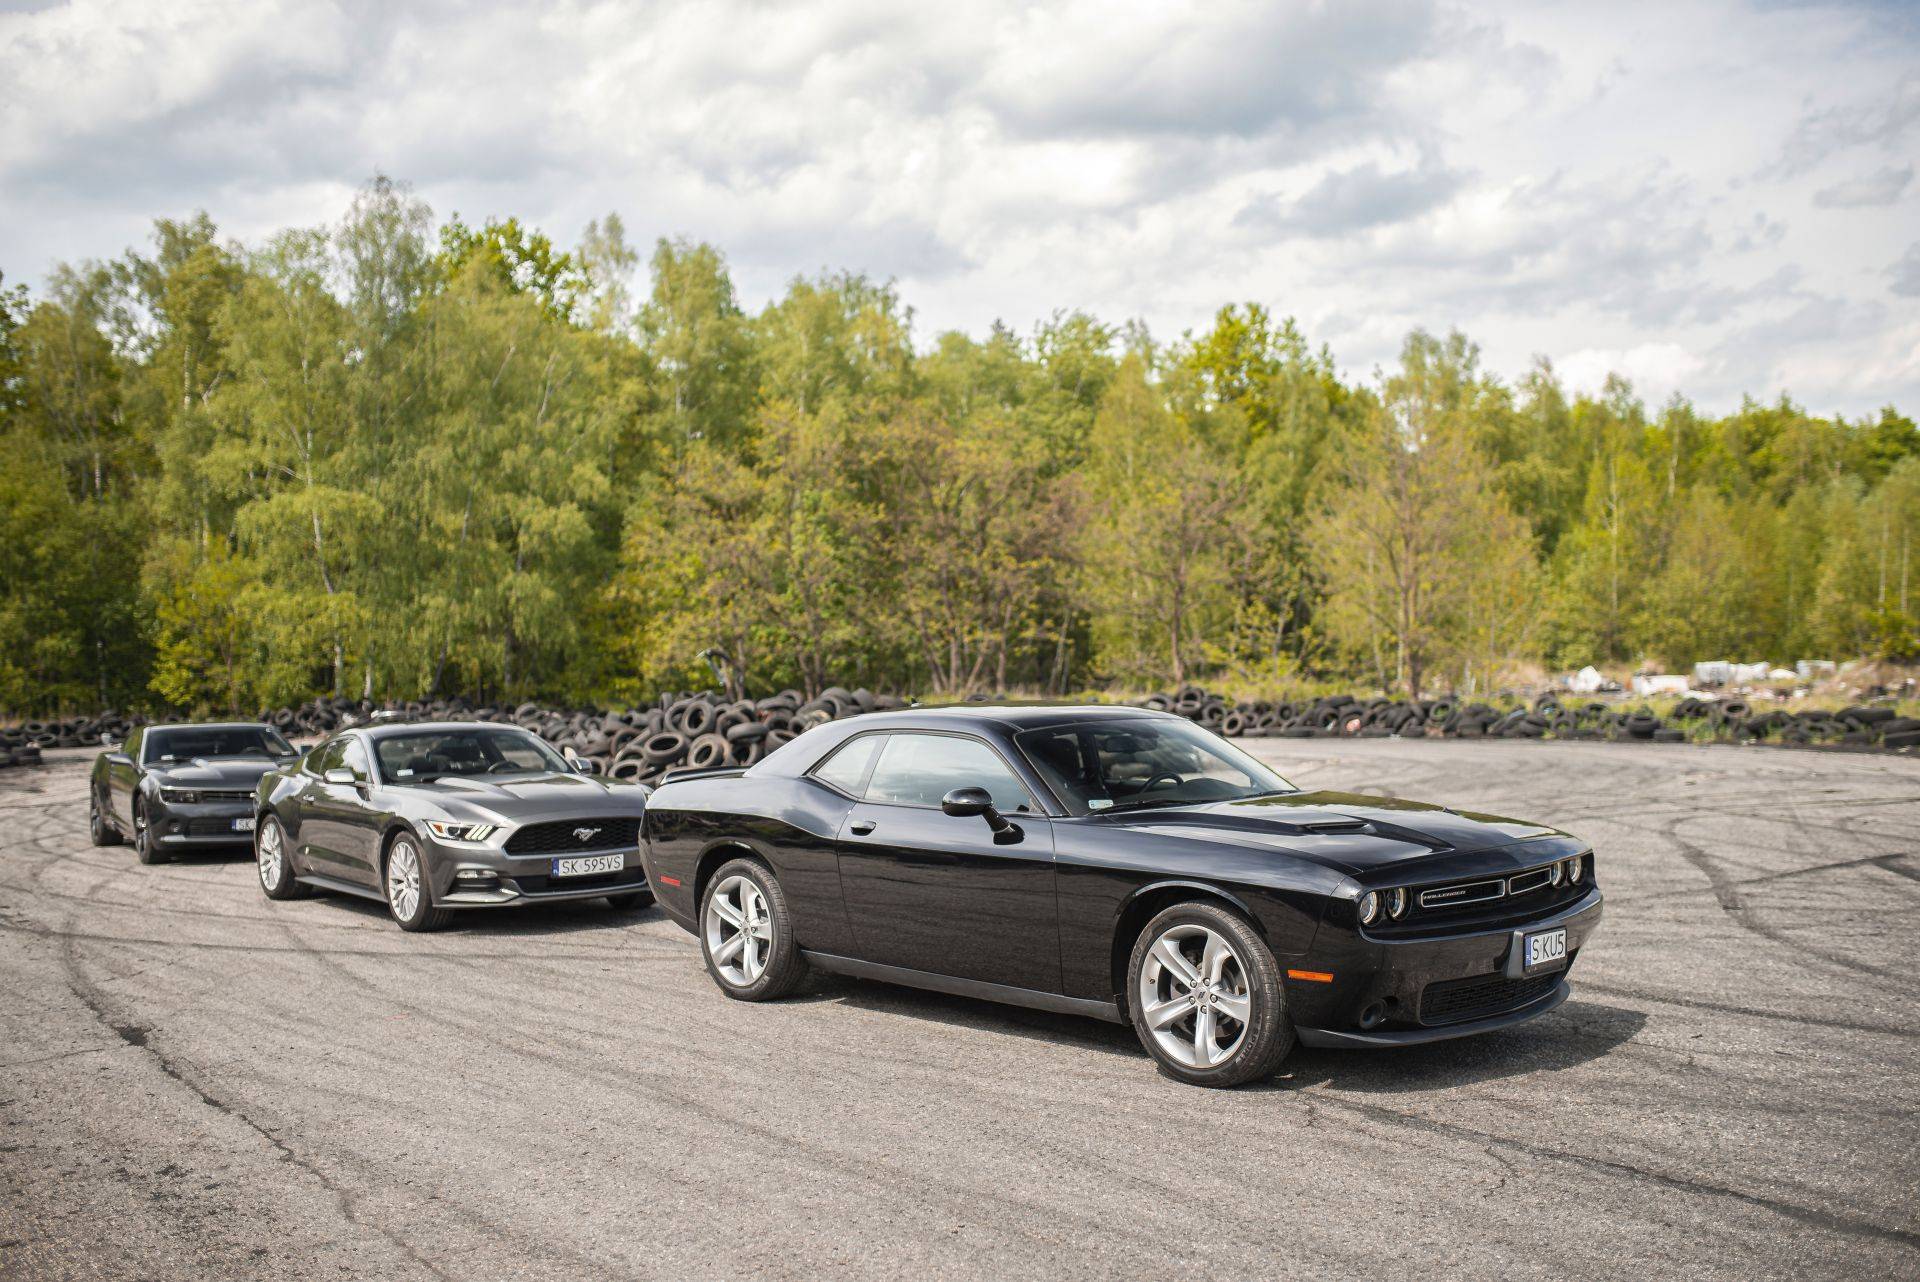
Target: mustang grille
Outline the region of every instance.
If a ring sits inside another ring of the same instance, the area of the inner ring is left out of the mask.
[[[1520,1008],[1546,995],[1563,978],[1564,970],[1527,978],[1512,979],[1498,973],[1430,983],[1423,989],[1420,1005],[1420,1022],[1429,1025],[1446,1024],[1499,1014]]]
[[[508,838],[505,848],[508,853],[517,855],[570,854],[578,852],[634,848],[638,843],[640,819],[624,817],[595,817],[531,824],[519,829]]]

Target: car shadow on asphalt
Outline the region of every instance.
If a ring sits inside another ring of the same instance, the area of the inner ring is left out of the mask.
[[[531,904],[456,910],[448,924],[431,933],[438,935],[471,933],[498,938],[542,937],[625,929],[661,918],[658,908],[615,909],[599,897],[551,904]],[[388,907],[380,901],[333,890],[318,890],[307,902],[392,923]]]
[[[1642,1012],[1572,998],[1559,1009],[1530,1023],[1478,1035],[1408,1047],[1346,1050],[1296,1048],[1273,1079],[1244,1089],[1288,1091],[1323,1085],[1356,1092],[1395,1092],[1444,1090],[1523,1075],[1564,1070],[1598,1059],[1634,1038],[1646,1021]],[[1058,1044],[1139,1061],[1144,1070],[1153,1065],[1131,1028],[1085,1017],[1058,1014],[865,980],[822,975],[787,1002],[833,1002],[864,1010]]]

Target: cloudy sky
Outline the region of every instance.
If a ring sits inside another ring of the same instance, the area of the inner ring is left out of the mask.
[[[144,240],[150,218],[205,209],[240,240],[339,217],[356,185],[377,170],[408,181],[442,214],[520,216],[570,244],[590,217],[618,210],[636,242],[685,233],[724,248],[745,302],[757,307],[795,274],[845,267],[897,280],[923,342],[947,327],[979,332],[998,317],[1023,330],[1058,308],[1145,319],[1163,338],[1202,324],[1223,301],[1253,299],[1293,316],[1357,375],[1390,361],[1410,327],[1464,328],[1509,376],[1543,353],[1578,387],[1618,370],[1656,402],[1679,390],[1711,410],[1786,390],[1818,411],[1920,410],[1920,17],[1915,5],[1683,0],[1451,5],[1433,0],[1335,0],[1323,3],[815,3],[342,3],[335,0],[92,0],[55,6],[0,0],[0,273],[34,283],[57,261],[112,255]]]

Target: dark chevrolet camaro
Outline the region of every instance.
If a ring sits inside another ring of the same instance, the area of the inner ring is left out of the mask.
[[[1573,837],[1539,825],[1374,797],[1298,790],[1227,742],[1175,716],[1122,708],[964,707],[869,714],[817,727],[750,767],[670,779],[648,799],[642,853],[659,905],[700,940],[709,972],[729,996],[758,1001],[785,995],[813,968],[1130,1023],[1166,1073],[1193,1084],[1229,1086],[1270,1074],[1294,1044],[1364,1047],[1412,1044],[1496,1029],[1549,1012],[1568,996],[1567,973],[1602,914],[1591,849]]]
[[[135,730],[120,748],[98,755],[92,768],[89,791],[90,834],[94,845],[113,845],[130,838],[141,863],[160,863],[176,852],[248,845],[252,841],[254,788],[264,773],[295,755],[293,747],[272,727],[251,723],[206,723],[149,726]]]
[[[390,725],[341,731],[259,782],[255,849],[261,883],[269,898],[290,900],[319,887],[382,900],[404,930],[425,930],[444,924],[452,910],[605,897],[617,908],[639,907],[652,900],[636,855],[646,791],[642,787],[581,775],[539,738],[517,727],[471,723]]]

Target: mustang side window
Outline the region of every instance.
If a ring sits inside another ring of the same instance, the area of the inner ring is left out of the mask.
[[[944,795],[955,788],[978,787],[987,789],[997,810],[1010,813],[1034,809],[1029,793],[1005,763],[989,746],[977,740],[950,735],[898,733],[890,735],[866,789],[865,800],[872,802],[938,807]]]
[[[874,758],[886,736],[878,734],[869,734],[854,739],[843,745],[811,773],[816,777],[855,798],[860,796]]]

